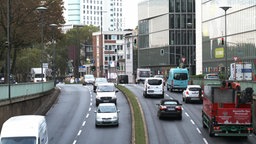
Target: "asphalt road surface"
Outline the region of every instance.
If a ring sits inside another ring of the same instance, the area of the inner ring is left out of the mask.
[[[118,127],[113,127],[111,126],[95,128],[95,115],[94,111],[96,110],[95,101],[95,94],[91,85],[87,86],[83,86],[78,84],[60,84],[56,86],[58,86],[61,90],[60,96],[56,102],[46,115],[46,118],[48,126],[49,144],[131,144],[131,114],[129,106],[127,101],[124,95],[120,92],[117,93],[117,106],[120,111],[120,116],[119,121],[120,123]]]
[[[143,98],[143,85],[141,84],[135,85],[137,84],[124,85],[133,92],[138,98],[141,104],[145,117],[146,123],[148,130],[149,144],[255,144],[256,138],[254,135],[247,138],[235,137],[209,137],[207,129],[204,129],[202,125],[202,120],[201,116],[202,104],[196,103],[189,103],[187,104],[182,102],[182,92],[168,92],[165,88],[165,98],[173,98],[179,100],[183,107],[183,120],[169,119],[159,120],[157,116],[157,108],[156,104],[162,99],[160,98]]]

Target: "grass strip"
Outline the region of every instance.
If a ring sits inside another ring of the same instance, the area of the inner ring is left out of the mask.
[[[145,126],[143,117],[144,117],[138,101],[136,96],[128,89],[121,85],[117,85],[116,87],[125,95],[128,100],[130,104],[130,106],[132,113],[133,120],[132,125],[133,125],[132,132],[133,132],[132,136],[133,138],[132,143],[137,144],[146,144],[147,142]]]

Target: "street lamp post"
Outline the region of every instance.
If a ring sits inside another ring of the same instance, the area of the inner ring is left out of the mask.
[[[224,46],[225,54],[225,79],[227,80],[228,79],[227,76],[227,71],[228,67],[227,60],[227,26],[226,17],[226,13],[229,8],[232,8],[228,6],[224,6],[219,8],[223,9],[225,12],[225,48]]]
[[[57,24],[50,24],[50,26],[52,29],[52,44],[54,45],[53,52],[53,73],[54,87],[56,84],[56,45],[55,40],[56,42],[55,38],[54,34],[55,36],[55,29],[57,26]]]
[[[41,82],[43,82],[43,57],[44,45],[43,41],[44,43],[44,26],[43,22],[44,24],[44,19],[43,14],[45,10],[46,12],[47,8],[45,7],[41,6],[36,9],[39,11],[40,15],[41,32]]]

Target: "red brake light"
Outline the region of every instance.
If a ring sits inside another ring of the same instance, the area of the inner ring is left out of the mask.
[[[161,104],[160,109],[161,110],[166,110],[168,108],[166,106],[162,106]]]
[[[181,111],[182,110],[181,106],[176,106],[176,108],[175,106],[176,110]]]
[[[189,93],[190,92],[186,91],[186,94],[189,95]]]

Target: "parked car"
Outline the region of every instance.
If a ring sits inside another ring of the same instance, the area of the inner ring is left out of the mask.
[[[179,118],[177,119],[182,120],[182,104],[180,104],[178,100],[172,99],[162,99],[160,102],[160,104],[157,104],[158,108],[157,115],[159,118],[160,119],[165,118],[163,117]]]
[[[146,78],[144,83],[143,96],[146,97],[151,97],[149,96],[154,97],[152,96],[164,98],[164,88],[163,79],[161,78],[156,78],[152,77],[150,78]]]
[[[94,75],[90,74],[86,74],[88,75],[84,75],[83,84],[83,85],[92,84],[93,85],[95,81],[95,79]]]
[[[104,77],[96,77],[95,82],[93,84],[93,90],[95,91],[99,83],[108,83],[107,79]]]
[[[96,92],[96,106],[97,106],[101,103],[112,103],[116,104],[117,101],[116,92],[118,92],[118,91],[115,86],[114,83],[102,83],[98,84],[97,88],[95,92]]]
[[[202,90],[200,85],[188,85],[186,89],[184,90],[182,94],[182,99],[184,103],[184,100],[186,104],[187,103],[193,101],[199,101],[201,104],[203,100],[203,97]]]
[[[96,108],[98,109],[94,112],[96,113],[95,120],[95,126],[98,127],[100,125],[113,125],[118,126],[119,124],[119,114],[120,110],[118,110],[118,109],[114,103],[102,103]]]

